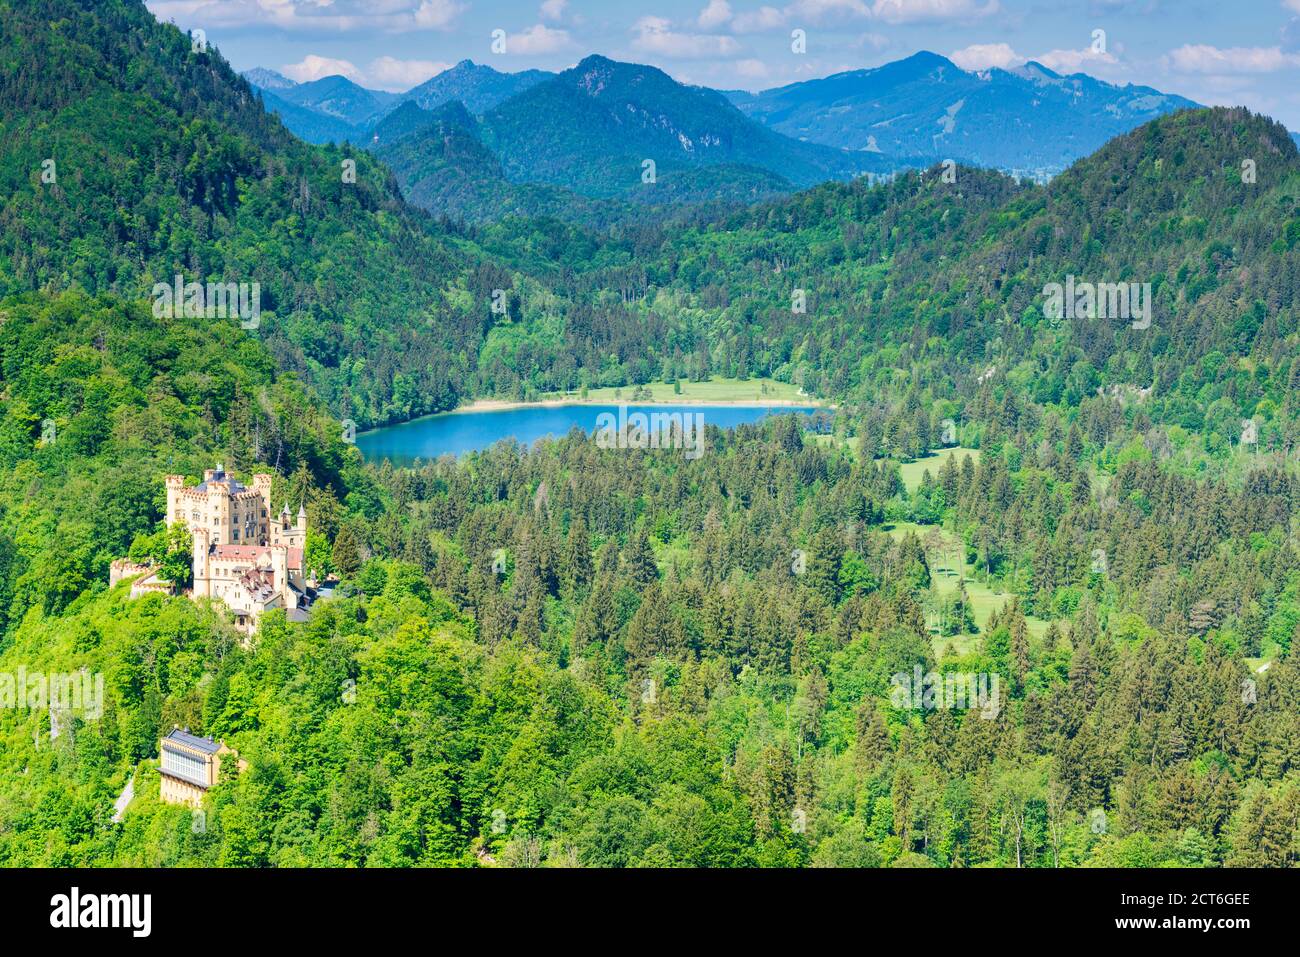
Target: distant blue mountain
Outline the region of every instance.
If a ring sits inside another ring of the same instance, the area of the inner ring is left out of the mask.
[[[274,91],[282,99],[295,105],[307,108],[342,121],[353,126],[361,126],[380,117],[402,100],[398,94],[367,89],[341,75],[332,75],[313,81]]]
[[[466,59],[403,94],[400,99],[414,101],[424,110],[432,110],[447,103],[459,100],[471,114],[483,114],[513,96],[554,76],[554,74],[538,70],[528,70],[515,73],[504,73]]]
[[[289,130],[305,141],[318,144],[343,141],[360,142],[366,136],[362,129],[335,117],[307,107],[288,102],[280,96],[284,91],[258,87],[265,108],[278,116]]]
[[[279,91],[289,89],[297,85],[296,81],[292,80],[273,70],[260,67],[245,71],[241,75],[253,85],[266,90]]]
[[[318,143],[348,139],[354,141],[370,140],[372,128],[400,104],[413,103],[427,112],[445,104],[460,101],[472,114],[481,114],[537,84],[553,78],[554,74],[538,70],[506,73],[464,60],[401,95],[368,89],[338,74],[300,85],[273,70],[258,68],[246,71],[242,75],[265,94],[264,101],[269,109],[277,113],[291,130],[305,140]]]
[[[974,165],[1048,175],[1057,173],[1112,138],[1163,114],[1199,104],[1147,87],[1113,85],[1083,74],[1063,76],[1034,61],[1010,70],[965,71],[943,56],[925,51],[874,69],[855,70],[757,93],[733,92],[727,94],[742,112],[791,137],[847,149],[963,160]]]
[[[869,172],[886,173],[910,164],[911,157],[866,154],[793,139],[745,116],[721,92],[681,84],[658,68],[591,55],[573,67],[505,101],[482,117],[482,141],[499,157],[507,176],[515,182],[540,182],[562,186],[590,196],[614,196],[643,189],[643,164],[652,159],[658,173],[714,167],[745,168],[747,180],[758,169],[798,187]]]

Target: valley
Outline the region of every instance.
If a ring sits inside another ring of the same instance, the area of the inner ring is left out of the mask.
[[[557,49],[502,71],[466,59],[472,40],[386,4],[382,41],[462,42],[459,53],[374,89],[359,81],[391,65],[359,45],[347,77],[303,54],[331,4],[240,8],[224,15],[279,16],[207,44],[139,0],[0,0],[0,844],[0,866],[51,869],[693,868],[1288,869],[1299,863],[1300,619],[1300,150],[1278,118],[1021,59],[970,71],[920,45],[896,48],[754,92],[715,89],[647,48],[682,42],[720,53],[759,41],[732,9],[619,24],[621,40],[588,50],[563,3],[528,41]],[[257,315],[157,306],[156,284],[258,290]],[[925,674],[998,695],[995,704],[897,695],[900,683]],[[100,708],[17,694],[20,673],[56,686],[102,681]],[[237,43],[265,52],[268,36],[296,52],[240,74],[230,63]],[[666,425],[657,443],[625,428],[629,408]],[[1165,56],[1182,89],[1204,90],[1173,68],[1203,54],[1188,43]],[[1143,323],[1109,308],[1134,287],[1143,293]],[[342,46],[357,20],[330,21]]]

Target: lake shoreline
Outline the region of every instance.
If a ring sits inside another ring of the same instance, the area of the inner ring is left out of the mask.
[[[761,401],[742,399],[717,399],[710,403],[688,400],[680,402],[630,402],[615,404],[591,398],[574,402],[554,399],[525,403],[489,398],[446,412],[437,413],[356,434],[355,439],[368,460],[435,458],[447,452],[457,455],[487,448],[501,438],[510,438],[526,446],[545,436],[559,437],[577,428],[589,435],[601,426],[600,414],[621,415],[620,407],[650,416],[692,413],[722,429],[759,421],[771,414],[812,414],[829,410],[828,406],[784,399]]]
[[[549,399],[529,402],[524,401],[497,399],[478,399],[468,404],[440,414],[458,414],[503,411],[532,408],[552,408],[574,406],[657,406],[672,406],[757,408],[774,407],[813,408],[834,410],[835,406],[820,401],[812,397],[789,399],[747,399],[725,400],[696,399],[686,396],[674,396],[672,401],[657,401],[653,399],[636,400],[589,397],[585,399],[576,396],[556,399]]]

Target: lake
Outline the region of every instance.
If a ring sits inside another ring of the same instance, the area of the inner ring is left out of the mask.
[[[619,405],[577,405],[540,406],[475,412],[454,412],[428,416],[397,425],[357,434],[356,444],[368,461],[390,460],[396,466],[410,465],[416,458],[427,460],[446,454],[459,455],[487,448],[501,439],[512,438],[526,446],[545,436],[562,436],[575,426],[590,436],[596,428],[598,417],[603,413],[619,416]],[[625,413],[703,413],[705,425],[727,428],[758,421],[770,414],[817,411],[813,406],[716,406],[659,404],[647,405],[628,404]]]

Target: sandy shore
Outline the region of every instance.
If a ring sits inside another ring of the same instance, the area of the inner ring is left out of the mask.
[[[676,405],[706,407],[813,407],[834,409],[833,405],[821,402],[811,397],[792,399],[754,399],[726,400],[698,399],[687,396],[677,396],[665,401],[596,398],[583,399],[576,396],[527,402],[497,399],[479,399],[455,409],[454,413],[471,413],[536,408],[594,405],[615,406],[622,404],[632,406]]]

